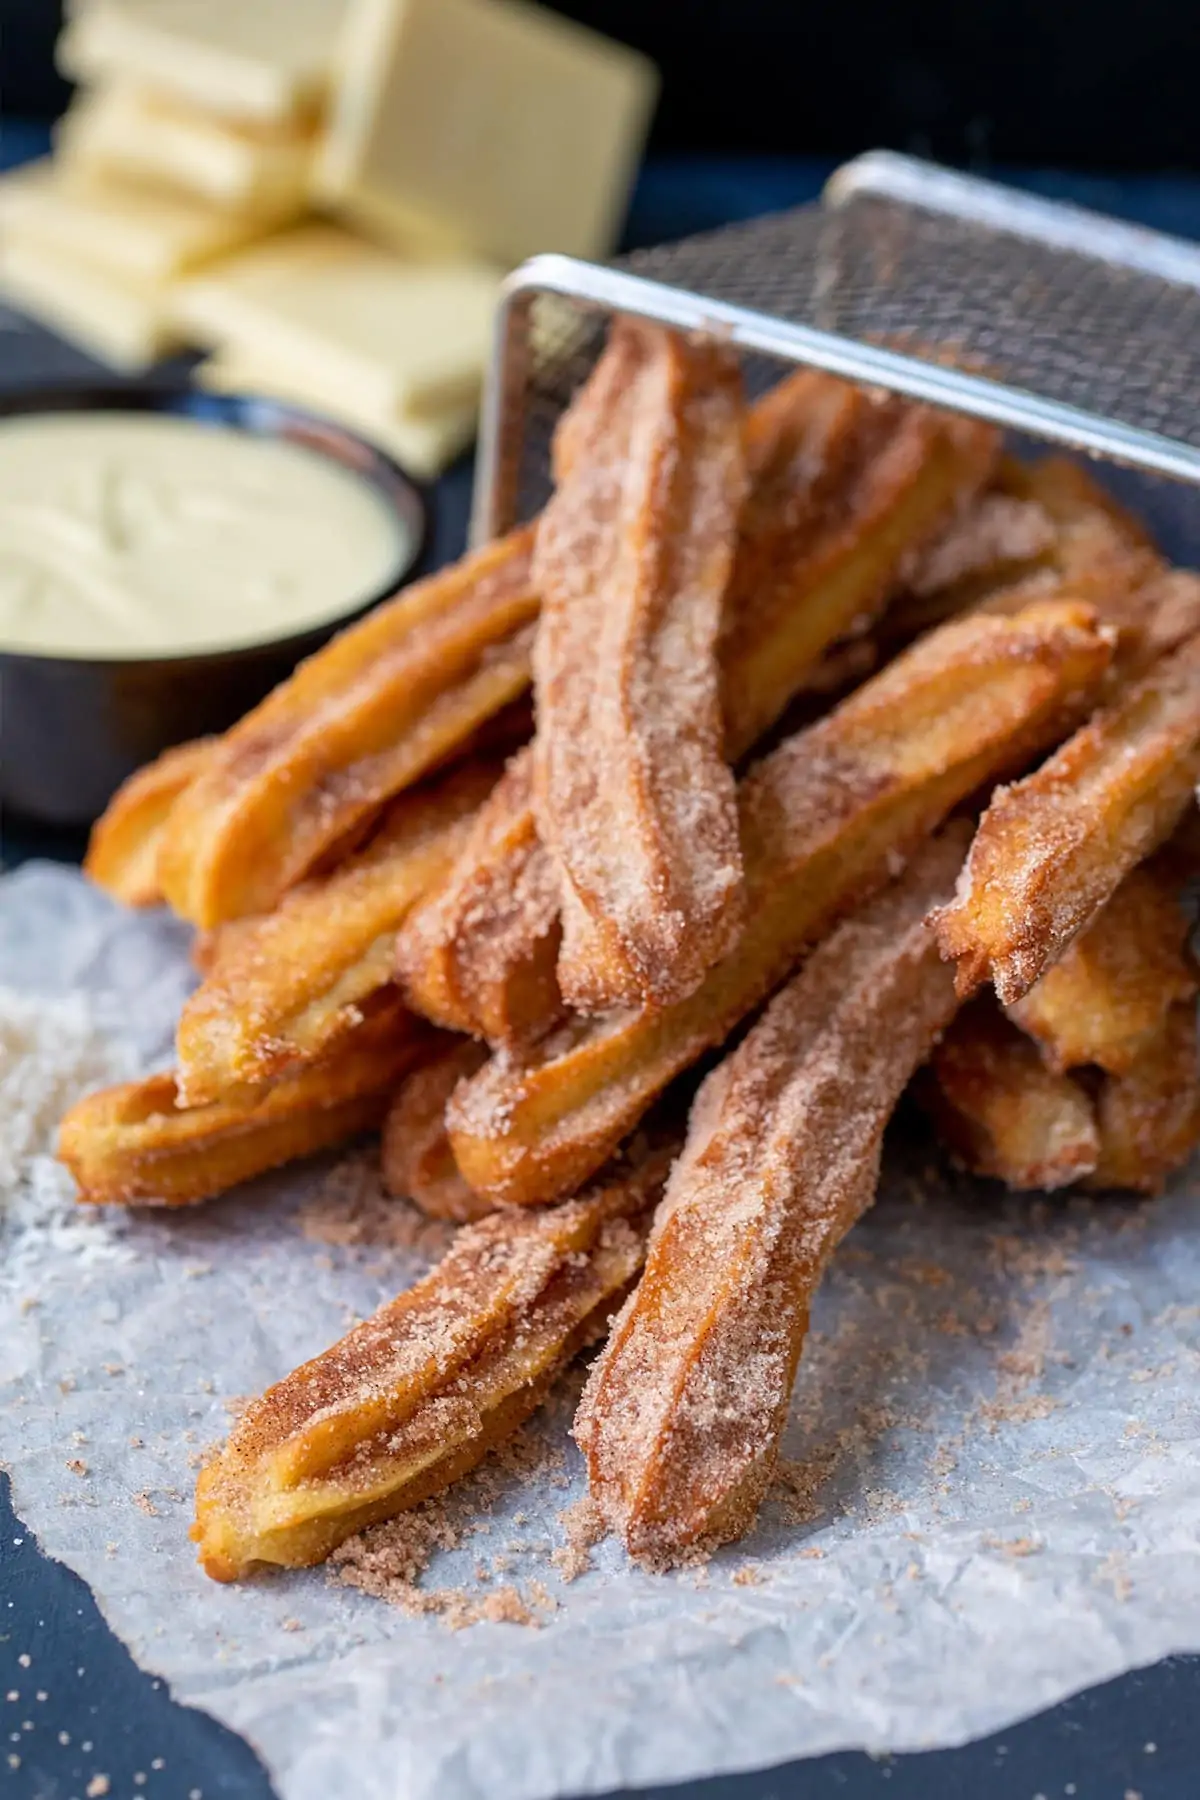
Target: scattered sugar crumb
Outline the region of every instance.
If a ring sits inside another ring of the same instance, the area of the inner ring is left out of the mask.
[[[591,1550],[605,1537],[605,1526],[599,1510],[590,1496],[585,1495],[571,1507],[561,1512],[557,1517],[565,1533],[566,1542],[552,1552],[551,1561],[564,1582],[573,1582],[592,1567]]]
[[[67,1469],[78,1477],[86,1477],[89,1473],[89,1466],[84,1460],[77,1458],[67,1459],[66,1465]]]
[[[732,1577],[733,1584],[740,1587],[755,1587],[763,1585],[766,1579],[764,1573],[757,1565],[747,1564],[736,1570]]]
[[[141,1511],[148,1516],[153,1517],[159,1516],[158,1508],[154,1504],[147,1490],[141,1490],[133,1496],[133,1504]]]
[[[89,1800],[100,1800],[110,1792],[110,1779],[107,1774],[97,1773],[91,1777],[86,1787],[85,1792]]]
[[[1040,1553],[1044,1546],[1040,1540],[1029,1536],[1011,1540],[986,1535],[981,1538],[981,1548],[994,1550],[1004,1555],[1015,1558],[1022,1558]]]

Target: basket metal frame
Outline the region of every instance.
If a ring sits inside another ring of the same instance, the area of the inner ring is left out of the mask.
[[[528,365],[530,316],[538,296],[557,296],[596,314],[622,313],[719,337],[742,351],[761,353],[961,413],[1046,442],[1200,486],[1200,448],[971,372],[726,302],[628,271],[556,254],[542,254],[520,265],[502,284],[482,412],[471,524],[472,543],[486,542],[514,524],[502,472],[510,398],[523,388]],[[1066,203],[1046,200],[893,153],[875,150],[837,169],[827,185],[821,205],[835,209],[865,195],[945,215],[1200,290],[1200,246]]]

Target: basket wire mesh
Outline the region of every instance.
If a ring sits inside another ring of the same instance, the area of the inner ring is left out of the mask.
[[[608,267],[547,255],[521,266],[505,285],[485,403],[473,526],[478,541],[536,513],[549,492],[549,445],[555,423],[596,359],[609,316],[622,311],[720,335],[740,349],[751,395],[775,380],[786,366],[802,362],[998,423],[1016,432],[1121,462],[1131,469],[1200,486],[1200,247],[888,153],[872,153],[838,170],[820,203],[636,253]]]

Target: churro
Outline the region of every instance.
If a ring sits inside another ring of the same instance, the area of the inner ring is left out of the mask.
[[[958,1007],[954,987],[924,917],[937,894],[950,891],[969,833],[954,826],[920,852],[902,879],[833,931],[740,1045],[709,1077],[697,1097],[685,1152],[672,1173],[651,1239],[645,1271],[591,1374],[574,1429],[588,1461],[591,1493],[607,1523],[634,1556],[670,1561],[694,1544],[737,1538],[752,1524],[771,1474],[817,1286],[838,1244],[874,1199],[883,1131],[902,1090]]]
[[[1063,573],[1076,574],[1103,564],[1141,558],[1143,571],[1159,564],[1158,554],[1147,528],[1103,486],[1082,463],[1060,454],[1050,454],[1027,463],[1006,456],[998,472],[998,486],[1007,494],[1038,506],[1053,524],[1056,540],[1053,563]]]
[[[999,1178],[1012,1190],[1057,1189],[1071,1185],[1097,1168],[1100,1157],[1100,1138],[1090,1095],[1071,1075],[1055,1072],[1044,1062],[1035,1044],[1004,1016],[989,994],[974,1000],[954,1022],[933,1055],[928,1076],[918,1084],[917,1094],[955,1160],[972,1173]]]
[[[260,1562],[296,1567],[319,1562],[341,1541],[364,1525],[401,1512],[463,1476],[538,1407],[558,1370],[600,1333],[641,1263],[650,1218],[670,1157],[656,1150],[562,1207],[533,1214],[500,1213],[463,1229],[439,1267],[334,1346],[281,1381],[243,1413],[225,1446],[199,1475],[194,1536],[207,1574],[232,1581]]]
[[[491,1203],[474,1194],[460,1175],[450,1146],[445,1123],[446,1106],[458,1082],[477,1072],[487,1054],[483,1047],[471,1039],[453,1041],[406,1077],[398,1088],[388,1108],[382,1131],[382,1170],[384,1185],[390,1194],[411,1200],[429,1216],[463,1224],[493,1211]]]
[[[560,943],[560,886],[557,873],[538,836],[532,803],[533,760],[528,746],[511,758],[503,777],[482,808],[453,867],[426,901],[415,909],[398,933],[395,971],[415,1010],[437,1023],[500,1044],[516,1044],[536,1037],[554,1023],[563,1008],[556,970]]]
[[[206,959],[205,980],[183,1007],[176,1038],[179,1103],[192,1108],[273,1079],[298,1064],[319,1060],[358,1022],[366,998],[392,980],[395,932],[412,906],[450,868],[469,831],[472,817],[495,783],[496,765],[476,761],[392,802],[372,839],[326,875],[313,877],[290,891],[272,913],[219,928]]]
[[[456,752],[528,687],[536,602],[530,579],[531,528],[525,528],[400,593],[318,652],[221,739],[210,765],[180,798],[171,814],[158,861],[164,893],[177,913],[203,928],[271,907],[326,854],[388,800]]]
[[[1102,681],[1112,643],[1087,607],[1046,601],[1011,618],[971,617],[951,622],[922,640],[820,722],[790,739],[744,779],[739,798],[748,896],[747,925],[738,944],[691,997],[672,1006],[568,1023],[527,1056],[500,1052],[456,1092],[447,1113],[457,1165],[474,1190],[500,1203],[541,1204],[569,1191],[603,1163],[669,1081],[716,1044],[784,978],[801,953],[888,876],[958,803],[1002,767],[1053,740],[1066,707]]]
[[[83,864],[84,872],[114,898],[132,907],[148,907],[160,903],[163,897],[158,868],[159,851],[169,816],[178,798],[211,762],[218,739],[207,737],[172,747],[129,777],[114,794],[100,818],[93,826]]]
[[[751,484],[730,582],[720,652],[728,754],[736,761],[773,725],[830,645],[842,637],[866,631],[894,591],[905,562],[916,557],[983,486],[995,462],[999,438],[991,428],[866,390],[814,371],[801,371],[781,383],[753,408],[747,424],[747,458]]]
[[[864,637],[839,646],[833,672],[821,668],[833,642],[864,628],[888,595],[906,556],[914,556],[971,505],[995,458],[995,436],[988,428],[949,422],[927,409],[882,402],[832,377],[805,370],[783,382],[750,410],[747,433],[751,478],[719,646],[726,757],[739,761],[801,689],[839,687],[870,671],[878,659]],[[441,1024],[510,1047],[545,1034],[564,1011],[556,968],[561,939],[559,880],[534,822],[527,767],[504,786],[440,893],[415,915],[400,936],[400,971],[415,1008]],[[996,577],[1037,557],[1048,528],[1035,503],[993,496],[993,503],[1009,508],[1007,535],[995,519],[984,526],[988,549],[975,559]],[[588,388],[564,418],[555,442],[559,474],[574,460],[561,449],[579,434],[594,392]]]
[[[1126,874],[1170,835],[1191,801],[1200,770],[1200,635],[1190,639],[1077,732],[1029,777],[995,791],[977,832],[954,899],[937,913],[936,926],[944,956],[957,960],[960,993],[967,996],[989,977],[1005,1005],[1020,1000],[1113,894]]]
[[[1196,965],[1187,947],[1191,924],[1180,897],[1178,881],[1169,865],[1152,863],[1132,870],[1093,921],[1023,997],[1007,1009],[1011,1019],[1037,1043],[1049,1067],[1061,1072],[1091,1064],[1119,1077],[1128,1073],[1175,1003],[1193,998],[1197,991]]]
[[[586,423],[572,425],[573,456],[536,529],[533,576],[543,604],[533,653],[537,720],[534,801],[540,836],[556,862],[562,885],[564,931],[558,977],[567,1001],[584,1009],[680,999],[731,946],[740,926],[742,894],[734,780],[723,756],[715,646],[745,488],[740,378],[735,357],[718,347],[634,321],[618,321],[583,398]]]
[[[1155,1033],[1143,1043],[1136,1058],[1122,1074],[1104,1079],[1096,1099],[1096,1119],[1099,1135],[1099,1158],[1086,1185],[1155,1195],[1161,1190],[1168,1175],[1183,1165],[1200,1145],[1200,1060],[1195,1003],[1190,1000],[1172,1005]]]
[[[391,994],[382,994],[355,1029],[327,1059],[260,1089],[241,1092],[237,1098],[187,1110],[179,1107],[177,1085],[172,1073],[159,1074],[88,1095],[67,1113],[60,1128],[58,1155],[74,1176],[82,1202],[179,1205],[212,1197],[255,1175],[344,1140],[381,1122],[391,1091],[426,1050],[429,1033]]]

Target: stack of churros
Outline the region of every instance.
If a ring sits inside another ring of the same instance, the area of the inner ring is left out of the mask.
[[[1010,1187],[1157,1189],[1200,1141],[1200,1073],[1186,888],[1200,869],[1193,795],[1200,776],[1200,578],[1169,568],[1141,527],[1072,462],[1015,463],[990,428],[803,370],[748,404],[736,358],[722,345],[623,319],[557,431],[554,494],[539,519],[396,597],[317,654],[224,738],[178,749],[126,785],[95,830],[87,868],[130,905],[166,902],[195,927],[199,984],[180,1017],[175,1071],[85,1098],[63,1122],[60,1149],[88,1203],[182,1204],[377,1127],[387,1191],[460,1229],[432,1274],[254,1403],[200,1477],[195,1539],[211,1576],[319,1562],[347,1536],[446,1487],[519,1426],[581,1347],[602,1342],[576,1421],[598,1515],[635,1557],[661,1565],[746,1532],[767,1490],[821,1272],[876,1193],[883,1129],[910,1084],[955,1160]]]

